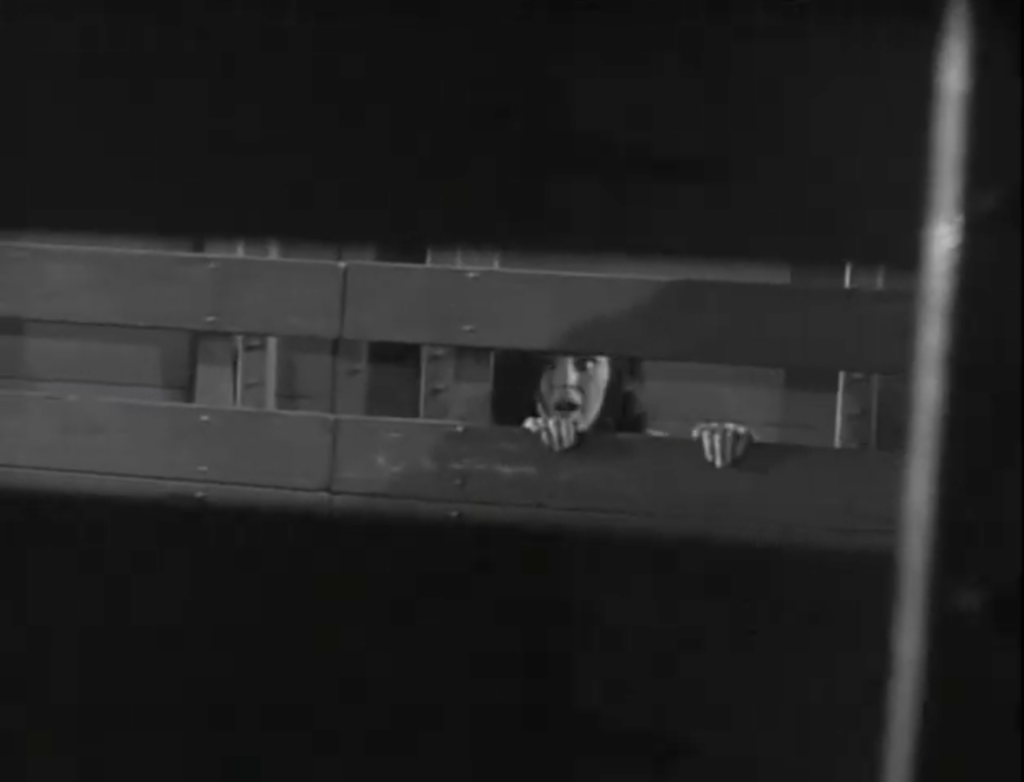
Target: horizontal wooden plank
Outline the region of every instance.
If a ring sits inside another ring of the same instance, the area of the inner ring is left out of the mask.
[[[120,498],[136,500],[166,502],[199,508],[250,508],[261,511],[288,511],[326,513],[331,509],[331,497],[325,492],[266,488],[251,486],[142,478],[85,472],[70,472],[59,470],[0,467],[0,490],[84,497]]]
[[[773,284],[752,284],[513,271],[453,270],[404,265],[351,264],[347,270],[343,335],[350,339],[580,353],[603,353],[649,359],[755,367],[801,367],[893,373],[905,370],[909,362],[913,298],[906,292],[834,290]]]
[[[18,244],[0,245],[0,318],[243,333],[333,337],[339,334],[343,271],[339,264],[316,261],[280,260],[170,252],[133,251],[107,248],[79,248]]]
[[[892,455],[768,445],[755,446],[735,468],[717,470],[705,463],[696,444],[686,441],[635,436],[597,436],[575,451],[558,454],[549,452],[530,434],[518,429],[464,426],[435,422],[381,419],[339,418],[332,492],[444,502],[456,502],[675,518],[680,528],[760,528],[788,536],[833,537],[890,535],[894,527],[897,505],[900,460]]]
[[[109,498],[165,503],[200,509],[249,509],[262,512],[308,513],[361,521],[401,518],[436,525],[481,525],[637,536],[670,538],[692,536],[746,545],[796,547],[850,551],[890,551],[894,542],[891,531],[843,534],[835,531],[776,527],[755,523],[747,525],[720,525],[711,520],[637,515],[566,511],[518,506],[501,506],[462,502],[436,502],[311,491],[260,488],[251,486],[131,477],[84,472],[0,467],[0,492],[32,495]]]
[[[176,403],[185,403],[189,401],[187,389],[170,389],[148,386],[52,381],[25,380],[13,378],[0,378],[0,391],[39,394],[51,396],[134,401],[139,402]]]
[[[14,320],[0,320],[0,377],[44,382],[53,381],[126,385],[183,390],[188,388],[191,376],[189,335],[178,331]]]
[[[326,490],[330,475],[332,422],[329,417],[310,414],[215,408],[183,405],[73,399],[36,395],[0,394],[0,466],[71,471],[291,489]]]
[[[234,333],[246,333],[281,336],[299,336],[336,338],[340,331],[344,272],[341,264],[328,262],[272,259],[257,259],[249,257],[225,257],[215,259],[219,265],[215,279],[213,311],[218,320],[218,329]]]
[[[331,493],[332,515],[367,518],[399,516],[404,519],[418,519],[425,523],[498,526],[566,532],[593,533],[662,538],[696,538],[756,546],[808,547],[819,550],[890,552],[894,544],[893,528],[866,531],[855,531],[824,527],[770,525],[758,522],[721,524],[718,519],[709,517],[685,517],[678,515],[650,515],[564,510],[516,505],[493,505],[460,501],[425,501],[340,493]]]
[[[192,254],[125,250],[105,248],[77,248],[42,245],[0,245],[0,317],[20,319],[144,327],[206,328],[205,318],[212,312],[212,282],[208,260]]]

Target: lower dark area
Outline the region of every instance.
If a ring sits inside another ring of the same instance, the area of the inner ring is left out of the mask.
[[[3,724],[26,735],[29,762],[27,779],[318,779],[627,780],[685,779],[864,780],[874,777],[886,663],[891,565],[888,557],[647,540],[626,535],[563,536],[553,531],[429,526],[408,518],[332,519],[191,509],[90,499],[10,497],[1,497],[5,593],[12,596],[4,638],[17,697],[4,697]]]

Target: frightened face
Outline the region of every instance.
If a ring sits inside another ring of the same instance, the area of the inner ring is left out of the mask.
[[[541,377],[538,393],[538,407],[541,415],[571,421],[579,432],[587,431],[597,419],[601,411],[611,376],[611,361],[605,356],[554,356],[548,362]]]

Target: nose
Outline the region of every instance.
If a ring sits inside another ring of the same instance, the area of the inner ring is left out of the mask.
[[[579,379],[579,373],[576,369],[572,360],[568,359],[561,359],[556,364],[555,371],[554,384],[559,387],[574,387],[578,385]]]

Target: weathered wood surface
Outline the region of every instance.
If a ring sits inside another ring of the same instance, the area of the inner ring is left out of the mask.
[[[409,499],[671,518],[679,532],[730,527],[772,529],[784,535],[823,537],[890,536],[896,521],[900,460],[888,455],[763,445],[750,451],[740,466],[718,471],[704,461],[697,445],[686,441],[630,436],[597,437],[577,450],[556,455],[545,450],[532,436],[520,430],[379,419],[340,418],[338,423],[332,492]]]
[[[556,455],[545,450],[532,436],[518,429],[461,426],[429,421],[324,416],[315,414],[0,394],[0,468],[51,472],[58,483],[69,473],[80,474],[67,480],[97,484],[112,478],[144,478],[188,484],[221,484],[254,489],[283,489],[335,495],[331,505],[342,513],[395,509],[404,503],[426,517],[629,530],[861,548],[889,547],[894,527],[900,460],[889,455],[765,445],[752,449],[739,467],[719,471],[706,464],[693,442],[632,436],[597,437],[576,451]]]
[[[0,244],[0,318],[179,329],[215,332],[334,337],[339,333],[343,271],[340,265],[318,261],[278,260],[200,254],[14,244]]]
[[[913,299],[907,292],[875,292],[772,285],[505,271],[428,269],[414,266],[354,264],[347,267],[343,333],[348,338],[461,346],[622,355],[648,359],[763,367],[801,367],[886,373],[903,371],[909,362]]]
[[[133,500],[154,500],[188,507],[243,508],[269,512],[273,511],[327,513],[331,507],[332,497],[325,492],[310,490],[279,489],[254,486],[127,476],[87,472],[69,472],[64,470],[0,467],[0,490],[16,490],[24,493],[73,496],[95,496]]]
[[[320,490],[328,486],[331,456],[332,423],[330,417],[298,413],[277,413],[171,404],[167,405],[63,398],[36,395],[0,394],[0,466],[45,469],[293,489]]]

